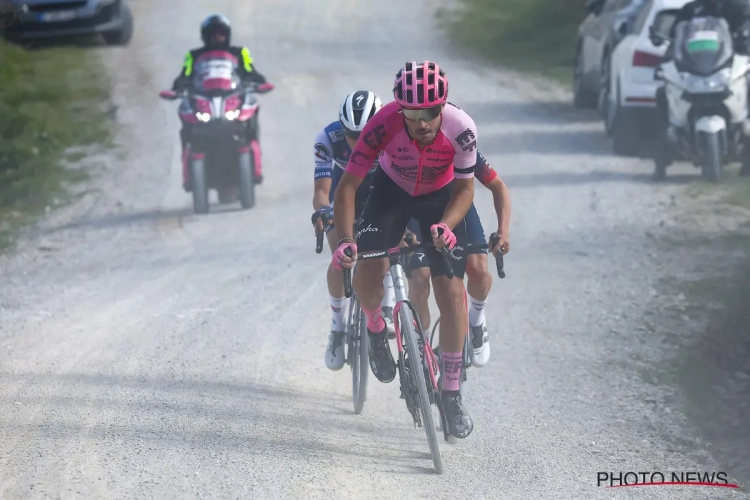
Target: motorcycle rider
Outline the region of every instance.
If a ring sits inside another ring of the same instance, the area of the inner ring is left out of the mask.
[[[737,54],[750,55],[750,0],[693,0],[685,5],[679,10],[671,27],[669,37],[673,42],[678,23],[691,20],[696,17],[716,17],[725,19],[735,41],[734,49]],[[656,98],[662,133],[666,133],[669,126],[668,107],[664,85],[658,88]],[[745,176],[750,175],[750,139],[745,137],[740,175]],[[665,176],[665,168],[657,168],[654,176],[655,180],[663,180]],[[672,59],[673,46],[670,44],[665,55],[666,60]],[[672,162],[665,158],[663,162],[667,165]],[[660,150],[657,154],[664,154]]]
[[[231,39],[231,26],[229,21],[224,15],[214,14],[205,18],[201,25],[200,33],[204,46],[191,50],[186,54],[181,72],[173,83],[172,89],[179,92],[187,90],[191,87],[194,65],[209,53],[218,50],[229,52],[239,60],[237,67],[238,74],[243,84],[253,83],[262,84],[267,83],[265,76],[258,72],[253,65],[253,60],[247,47],[230,45]],[[259,132],[258,111],[248,125],[248,139],[259,140]],[[183,153],[190,138],[190,125],[183,121],[180,132],[180,136]],[[183,181],[183,186],[186,191],[190,190],[186,172]],[[256,182],[261,184],[263,176],[259,176]],[[256,168],[260,168],[259,164]]]
[[[339,119],[331,123],[319,132],[315,139],[314,150],[315,173],[312,222],[317,232],[325,229],[331,252],[335,251],[339,235],[333,223],[333,205],[334,192],[358,138],[366,123],[382,106],[382,101],[373,91],[359,90],[346,95],[339,108]],[[332,370],[340,370],[345,362],[344,348],[345,318],[349,299],[344,297],[342,273],[329,263],[327,278],[332,317],[331,328],[324,358],[327,367]],[[384,285],[386,293],[382,302],[382,307],[388,326],[392,328],[392,311],[395,304],[395,293],[390,272],[384,276]],[[365,205],[376,166],[375,165],[356,194],[356,218],[360,215]]]

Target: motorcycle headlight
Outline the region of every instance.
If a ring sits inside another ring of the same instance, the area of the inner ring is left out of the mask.
[[[238,109],[236,110],[230,111],[225,113],[225,116],[227,120],[235,120],[240,114],[240,110]]]
[[[684,80],[686,85],[686,89],[691,93],[701,93],[722,92],[730,85],[731,71],[728,67],[710,76],[705,77],[689,74],[684,74]]]
[[[196,117],[199,121],[204,122],[208,122],[210,119],[210,114],[208,113],[197,112],[196,115]]]

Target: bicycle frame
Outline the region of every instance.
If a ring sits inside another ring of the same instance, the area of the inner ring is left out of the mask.
[[[403,304],[406,303],[413,307],[408,299],[408,293],[406,289],[406,282],[404,270],[400,261],[401,251],[399,246],[388,251],[390,264],[389,270],[394,284],[394,289],[396,297],[396,305],[393,312],[394,327],[398,350],[402,354],[404,350],[399,323],[399,313]],[[426,341],[424,332],[420,324],[420,320],[417,314],[414,319],[418,324],[422,336],[423,352],[423,369],[425,364],[430,376],[430,380],[434,391],[438,391],[438,361],[437,357],[432,350],[430,343]]]

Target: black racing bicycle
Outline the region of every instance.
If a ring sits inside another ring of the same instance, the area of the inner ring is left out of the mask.
[[[394,323],[398,354],[397,369],[402,397],[414,421],[414,425],[425,429],[435,471],[441,475],[443,471],[443,467],[432,410],[433,406],[437,407],[446,441],[448,438],[448,423],[441,404],[439,380],[439,361],[426,337],[420,321],[418,312],[408,299],[404,269],[404,257],[421,248],[435,248],[431,242],[379,251],[371,252],[358,255],[358,260],[388,257],[396,296],[396,305],[394,309]],[[351,269],[344,269],[344,281],[345,295],[349,297],[353,296]],[[450,251],[444,247],[440,252],[446,264],[448,278],[453,278]],[[344,252],[351,257],[351,251],[347,248]]]

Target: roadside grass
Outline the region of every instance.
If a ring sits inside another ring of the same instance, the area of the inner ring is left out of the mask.
[[[454,11],[439,11],[438,20],[455,44],[466,51],[520,71],[536,73],[568,86],[572,85],[572,72],[578,26],[587,14],[584,0],[459,0],[461,6]]]
[[[93,152],[112,146],[113,130],[108,112],[110,89],[109,81],[100,66],[98,56],[93,51],[72,47],[63,47],[29,51],[0,40],[0,155],[0,250],[12,244],[17,230],[51,208],[61,205],[70,199],[69,185],[87,178],[85,170],[74,168],[73,164]]]

